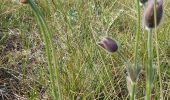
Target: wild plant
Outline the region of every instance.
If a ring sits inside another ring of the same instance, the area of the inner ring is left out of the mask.
[[[119,47],[116,41],[108,37],[103,38],[98,44],[100,46],[105,50],[110,53],[112,53],[117,52],[120,56],[124,60],[127,72],[127,83],[128,91],[130,95],[130,100],[135,100],[136,91],[136,87],[138,79],[141,69],[139,59],[139,49],[138,51],[140,39],[139,36],[140,36],[141,24],[140,1],[144,6],[145,4],[144,19],[145,28],[146,26],[148,29],[148,43],[147,47],[148,53],[148,65],[146,69],[146,100],[150,100],[151,98],[151,94],[153,86],[154,73],[153,60],[153,44],[152,33],[153,28],[155,28],[156,40],[158,41],[157,36],[158,38],[157,33],[156,31],[157,27],[160,23],[163,15],[163,0],[137,0],[137,26],[137,30],[135,38],[135,47],[134,56],[135,54],[134,60],[134,64],[129,63],[124,57],[121,52],[118,51]],[[53,99],[58,100],[62,100],[62,95],[59,82],[59,73],[56,59],[55,48],[53,40],[53,35],[50,31],[42,13],[38,7],[33,0],[23,1],[25,0],[20,0],[20,2],[24,4],[28,2],[34,12],[41,31],[41,35],[43,36],[43,40],[45,43],[47,57],[50,75],[50,81],[51,87],[53,94]],[[161,83],[161,78],[159,66],[159,46],[157,41],[156,43],[157,53],[157,57],[159,76],[160,81]],[[161,99],[163,100],[163,96],[161,93]],[[159,87],[162,88],[162,82]],[[52,53],[49,52],[53,51],[52,52]]]
[[[148,50],[148,65],[146,69],[146,100],[150,100],[151,99],[151,95],[152,91],[154,78],[155,74],[155,68],[153,66],[153,31],[152,33],[153,28],[155,28],[156,42],[156,47],[157,59],[159,76],[160,85],[160,89],[161,93],[160,91],[161,100],[163,100],[162,87],[161,76],[160,72],[159,55],[158,39],[157,32],[157,28],[160,23],[162,19],[163,13],[163,0],[149,0],[146,7],[144,14],[144,22],[146,29],[147,27],[148,33],[148,42],[147,46]]]
[[[161,93],[160,94],[161,100],[163,100],[162,87],[161,77],[160,70],[159,57],[158,40],[157,31],[157,27],[160,23],[163,15],[163,0],[137,0],[138,19],[137,21],[138,24],[136,36],[135,51],[134,53],[135,57],[134,66],[133,66],[124,59],[124,62],[126,62],[126,69],[128,74],[127,77],[127,86],[130,96],[130,100],[134,100],[135,99],[136,91],[137,90],[135,90],[139,74],[141,69],[140,67],[138,53],[139,42],[139,38],[141,27],[141,22],[140,5],[139,7],[140,3],[144,6],[144,24],[146,28],[148,31],[148,40],[147,44],[148,58],[147,62],[148,64],[146,68],[146,100],[151,100],[151,94],[153,86],[153,83],[155,74],[155,69],[153,66],[153,40],[152,29],[155,28],[156,40],[156,48],[157,58],[159,77],[160,85],[160,89]],[[109,37],[105,37],[107,38],[102,39],[98,44],[108,52],[110,52],[112,53],[117,51],[118,47],[116,42],[110,38]],[[122,58],[124,58],[121,53],[119,53]]]

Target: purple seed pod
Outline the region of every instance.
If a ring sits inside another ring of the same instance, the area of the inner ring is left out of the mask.
[[[149,1],[147,0],[140,0],[140,4],[143,5],[144,5]]]
[[[158,26],[160,23],[162,18],[163,12],[163,0],[157,0],[156,9],[156,19],[157,25],[156,25],[155,26],[154,14],[154,0],[149,0],[147,6],[145,10],[144,17],[144,23],[146,27],[150,29],[155,27],[156,26]]]
[[[102,39],[98,44],[100,46],[108,52],[112,53],[117,51],[118,50],[118,46],[116,42],[117,41],[115,41],[108,37],[106,37]]]

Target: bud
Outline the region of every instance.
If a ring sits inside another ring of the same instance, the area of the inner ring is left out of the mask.
[[[141,68],[135,69],[134,67],[130,66],[128,66],[127,69],[128,76],[129,76],[131,80],[135,83],[138,81],[139,73],[140,75]]]
[[[140,4],[141,6],[144,5],[145,6],[148,1],[149,0],[140,0]]]
[[[156,19],[157,25],[156,25],[155,26],[154,14],[154,0],[149,0],[147,6],[145,10],[144,17],[144,23],[146,27],[150,29],[155,27],[156,26],[158,26],[160,23],[162,18],[163,12],[163,0],[158,0],[156,4]]]
[[[117,41],[115,41],[108,37],[106,37],[102,39],[98,44],[100,46],[108,52],[112,53],[117,51],[118,50],[118,46],[116,42]]]
[[[27,0],[20,0],[20,3],[25,4],[29,3],[28,2]]]

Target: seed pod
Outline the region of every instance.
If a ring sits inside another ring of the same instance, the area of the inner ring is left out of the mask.
[[[147,0],[140,0],[140,5],[147,5],[145,4],[149,1]]]
[[[159,25],[161,21],[163,13],[163,0],[158,0],[156,6],[156,23],[157,23],[155,26],[154,13],[154,0],[149,0],[147,6],[145,10],[144,17],[144,23],[146,27],[150,29],[153,28],[154,28],[154,27]]]
[[[20,3],[25,4],[29,3],[28,2],[27,0],[20,0]]]
[[[112,53],[117,51],[118,50],[118,46],[116,42],[117,41],[115,41],[108,37],[106,37],[104,38],[97,44],[106,50],[108,52]]]

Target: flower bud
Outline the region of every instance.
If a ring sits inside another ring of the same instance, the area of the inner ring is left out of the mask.
[[[116,42],[117,41],[115,41],[108,37],[106,37],[104,38],[97,44],[106,50],[108,52],[112,53],[117,51],[118,50],[118,46]]]
[[[145,4],[149,1],[147,0],[140,0],[140,5],[147,5]]]
[[[150,29],[155,27],[159,25],[161,21],[163,13],[163,0],[158,0],[156,4],[156,24],[155,26],[154,13],[154,0],[149,0],[147,6],[145,10],[144,17],[144,23],[146,27]]]

